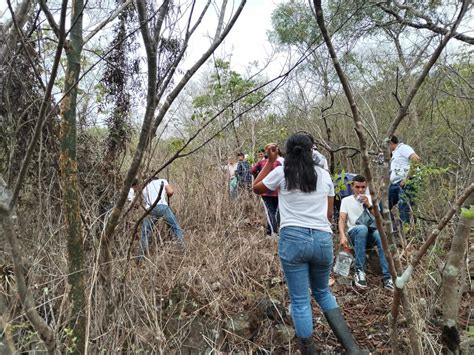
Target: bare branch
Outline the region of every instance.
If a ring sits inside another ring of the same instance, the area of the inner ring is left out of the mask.
[[[227,5],[228,0],[224,0],[222,4],[220,15],[218,20],[218,24],[216,30],[215,36],[214,37],[214,41],[217,41],[221,34],[224,21],[225,13],[225,12]]]
[[[399,109],[397,117],[394,119],[387,132],[387,137],[392,136],[395,132],[398,126],[404,117],[408,114],[408,110],[411,103],[421,86],[429,72],[434,65],[438,59],[441,53],[447,44],[449,40],[453,37],[458,26],[465,14],[468,8],[468,0],[464,0],[462,7],[456,20],[452,28],[451,29],[442,40],[430,58],[428,62],[424,67],[422,71],[406,97],[403,104]]]
[[[41,77],[31,56],[31,53],[29,49],[30,48],[25,41],[24,35],[20,25],[16,18],[16,16],[12,8],[10,0],[7,0],[8,7],[11,13],[12,19],[12,21],[22,44],[22,47],[25,53],[25,55],[27,59],[31,66],[37,80],[42,88],[43,89],[45,89],[45,87]]]
[[[45,15],[48,22],[56,36],[58,39],[60,36],[60,30],[49,8],[46,3],[46,0],[40,0],[39,3],[42,10]]]
[[[229,23],[224,30],[218,40],[213,42],[211,46],[208,49],[201,57],[185,74],[181,80],[167,97],[160,110],[154,122],[152,131],[154,135],[156,131],[163,119],[170,106],[187,83],[192,77],[195,73],[205,62],[217,48],[222,42],[228,34],[234,25],[243,9],[246,3],[246,0],[242,0],[240,4],[232,18]]]
[[[451,32],[446,28],[437,26],[433,23],[431,19],[427,20],[426,17],[422,17],[427,21],[425,24],[421,23],[413,22],[406,19],[393,10],[380,3],[376,5],[385,12],[389,14],[395,18],[395,20],[401,24],[409,26],[413,28],[420,29],[427,29],[438,34],[447,35]],[[454,31],[451,36],[456,39],[472,45],[474,42],[474,38],[465,35]],[[413,13],[413,10],[410,6],[410,8]]]
[[[12,14],[12,20],[4,26],[4,31],[8,31],[9,28],[15,26],[14,22],[16,17],[16,23],[17,21],[16,27],[22,28],[26,22],[28,18],[28,14],[31,4],[31,0],[24,0],[18,7],[16,11],[11,11],[11,4],[9,7]],[[7,54],[10,48],[14,47],[17,40],[17,36],[19,35],[18,31],[9,31],[10,32],[0,53],[0,66],[2,66],[4,61],[8,56]]]
[[[83,44],[84,43],[85,44],[91,40],[95,35],[109,23],[113,20],[124,10],[131,4],[133,0],[126,0],[125,2],[100,23],[96,25],[95,26],[95,27],[89,35],[85,37]],[[41,0],[41,2],[45,1],[46,0]]]

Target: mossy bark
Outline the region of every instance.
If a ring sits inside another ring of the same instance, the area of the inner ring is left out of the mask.
[[[73,331],[73,335],[75,346],[75,353],[84,353],[86,324],[85,311],[85,285],[83,239],[82,225],[80,215],[80,195],[78,190],[77,173],[77,156],[76,151],[77,137],[76,126],[77,116],[76,112],[78,88],[77,83],[81,69],[80,61],[83,43],[82,32],[82,22],[83,0],[77,0],[72,4],[70,38],[66,46],[67,64],[64,89],[65,97],[61,106],[61,153],[60,157],[61,179],[61,185],[63,196],[63,205],[66,223],[68,266],[68,281],[71,287],[69,297],[72,307],[72,314],[70,326]]]

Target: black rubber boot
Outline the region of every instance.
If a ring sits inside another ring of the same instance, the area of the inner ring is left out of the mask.
[[[367,350],[361,349],[358,346],[355,342],[353,337],[341,312],[340,308],[338,308],[325,312],[324,314],[333,332],[338,340],[344,348],[346,350],[345,354],[352,355],[367,355],[371,353]]]
[[[298,345],[301,355],[315,355],[319,354],[317,351],[312,337],[302,338],[298,337]]]

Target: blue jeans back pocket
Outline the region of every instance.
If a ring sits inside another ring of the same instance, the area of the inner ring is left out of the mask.
[[[307,236],[305,235],[304,231],[296,230],[290,227],[291,228],[284,228],[280,231],[279,252],[279,257],[283,260],[293,263],[303,262],[307,261],[308,255],[306,254],[311,254],[310,251],[311,243],[307,240]]]

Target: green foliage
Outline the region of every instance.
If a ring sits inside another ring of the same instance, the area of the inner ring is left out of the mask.
[[[470,205],[470,207],[468,208],[463,208],[461,209],[461,213],[462,217],[470,219],[474,219],[474,205]]]
[[[63,336],[62,343],[67,353],[73,353],[76,351],[77,347],[77,338],[74,334],[74,330],[70,328],[66,327],[63,331]]]
[[[335,182],[335,194],[337,195],[341,192],[346,190],[347,188],[345,181],[345,174],[346,174],[345,170],[342,170],[341,173],[335,173],[332,177],[332,181]]]
[[[212,75],[205,94],[193,97],[193,106],[201,113],[208,115],[215,114],[216,111],[238,98],[245,95],[236,105],[243,106],[250,106],[255,104],[263,98],[264,93],[260,90],[247,95],[257,84],[254,80],[245,79],[238,73],[230,69],[230,63],[219,59],[215,60],[215,72]]]
[[[280,4],[272,14],[272,22],[274,30],[271,34],[271,39],[275,40],[281,44],[290,45],[308,45],[316,40],[318,36],[317,25],[314,17],[306,2],[293,0],[289,2]]]
[[[185,141],[184,139],[178,138],[174,137],[176,138],[171,138],[167,140],[167,145],[169,150],[173,153],[178,151],[184,147]]]

